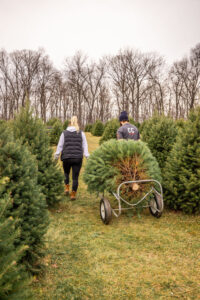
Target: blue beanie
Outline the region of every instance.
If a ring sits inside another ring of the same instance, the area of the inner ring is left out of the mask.
[[[128,115],[126,111],[125,111],[121,112],[121,113],[119,117],[119,119],[120,123],[122,121],[128,121]]]

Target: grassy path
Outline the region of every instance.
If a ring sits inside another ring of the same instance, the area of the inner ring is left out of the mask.
[[[71,203],[66,196],[57,210],[51,212],[51,223],[46,237],[47,251],[44,261],[46,268],[45,276],[35,281],[33,288],[36,292],[39,299],[96,299],[195,299],[200,299],[200,216],[186,216],[180,213],[165,212],[160,219],[155,219],[145,210],[140,219],[136,216],[122,215],[119,219],[113,218],[111,225],[105,226],[101,221],[99,215],[99,197],[87,193],[86,188],[80,177],[80,186],[77,200]],[[87,134],[90,152],[98,146],[98,139]]]

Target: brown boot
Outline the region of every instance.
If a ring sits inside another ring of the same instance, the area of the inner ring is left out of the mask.
[[[65,195],[69,195],[69,184],[65,184]]]
[[[72,200],[76,200],[76,192],[74,191],[72,191],[70,195],[70,199]]]

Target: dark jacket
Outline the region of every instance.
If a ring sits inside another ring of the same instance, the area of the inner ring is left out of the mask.
[[[64,143],[62,152],[61,157],[62,162],[64,159],[71,158],[83,158],[83,154],[82,139],[82,135],[81,131],[77,132],[78,131],[70,131],[66,130],[63,132],[64,136]]]

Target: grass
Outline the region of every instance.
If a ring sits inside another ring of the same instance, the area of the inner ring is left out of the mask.
[[[133,299],[200,299],[200,233],[200,216],[188,216],[181,213],[175,213],[166,210],[160,219],[153,218],[148,211],[144,211],[139,219],[136,214],[124,214],[117,219],[113,217],[111,224],[107,226],[102,223],[99,216],[99,198],[95,195],[88,194],[81,175],[77,201],[71,202],[65,197],[57,209],[51,212],[51,223],[46,238],[46,255],[43,262],[46,266],[44,276],[35,280],[33,284],[33,289],[40,300],[51,299]],[[87,134],[90,152],[97,148],[99,138]]]

